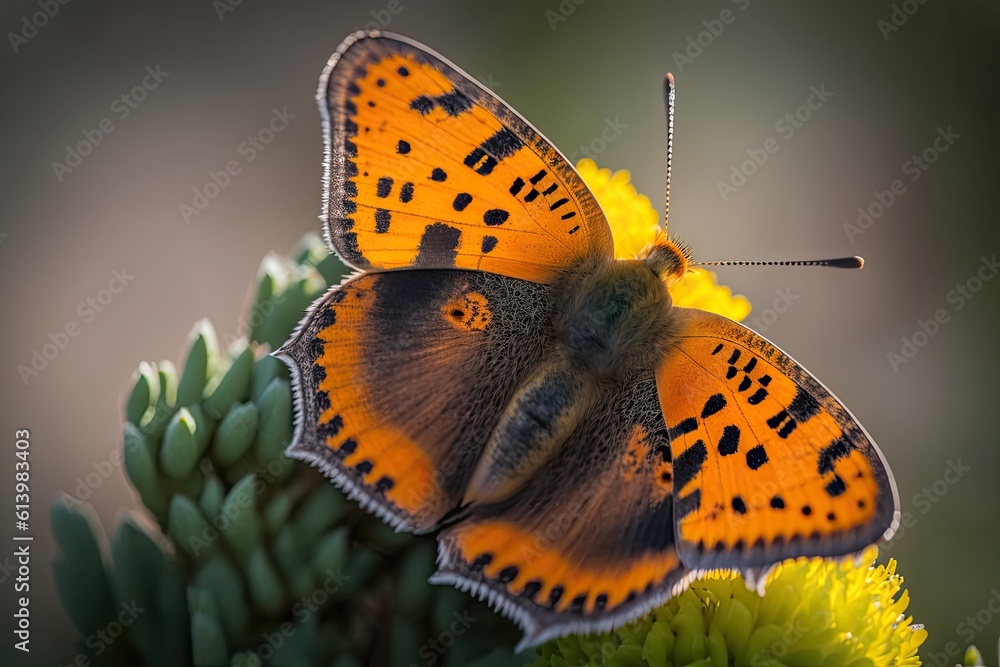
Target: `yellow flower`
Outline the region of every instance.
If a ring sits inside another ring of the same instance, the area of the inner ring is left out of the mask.
[[[727,571],[707,574],[651,614],[608,634],[559,638],[540,647],[538,665],[648,665],[656,667],[717,664],[744,667],[780,667],[786,665],[849,665],[853,667],[920,666],[917,650],[928,634],[922,627],[911,625],[912,618],[904,615],[909,600],[892,558],[887,565],[873,565],[879,550],[870,546],[857,560],[805,559],[787,561],[772,570],[765,580],[763,596],[749,589],[741,576]]]
[[[600,204],[610,224],[614,241],[616,257],[621,258],[632,258],[662,230],[657,212],[652,206],[649,198],[638,193],[630,180],[629,171],[622,170],[612,173],[610,169],[599,168],[593,160],[586,158],[577,163],[577,170]],[[679,306],[697,308],[722,315],[737,321],[744,319],[751,311],[750,302],[742,295],[734,296],[729,286],[717,284],[715,273],[695,267],[689,270],[683,278],[669,287],[674,303]]]

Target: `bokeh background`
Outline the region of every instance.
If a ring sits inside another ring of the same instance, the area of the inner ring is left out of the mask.
[[[75,631],[59,604],[49,568],[55,552],[47,519],[52,500],[65,493],[88,500],[109,530],[121,511],[138,507],[112,452],[120,449],[120,406],[132,371],[141,360],[175,359],[195,318],[210,317],[222,336],[244,333],[241,315],[259,261],[268,251],[289,252],[304,233],[319,229],[321,132],[313,97],[318,74],[344,36],[367,25],[401,33],[429,45],[493,89],[575,160],[588,152],[604,167],[629,169],[638,188],[660,206],[664,188],[662,74],[674,71],[678,92],[670,230],[693,245],[697,259],[796,259],[859,254],[868,260],[864,271],[775,268],[720,268],[718,276],[755,305],[749,323],[803,362],[849,406],[880,444],[898,480],[904,525],[887,549],[907,581],[914,618],[931,631],[922,653],[927,664],[955,664],[950,648],[974,641],[993,655],[1000,619],[988,606],[1000,587],[998,349],[1000,279],[988,261],[1000,250],[997,213],[1000,6],[989,2],[762,2],[758,0],[654,3],[590,0],[472,3],[395,0],[347,2],[68,2],[35,31],[24,26],[44,3],[14,0],[0,8],[2,87],[0,173],[0,311],[4,320],[0,386],[2,507],[13,507],[14,431],[28,427],[32,443],[32,653],[13,656],[14,664],[70,664]],[[12,655],[12,508],[3,521],[0,580],[4,656]],[[190,223],[179,211],[231,159],[243,169]],[[771,136],[780,148],[735,191],[721,196],[719,185]],[[107,117],[115,128],[69,173],[52,166]],[[238,147],[267,124],[276,108],[295,116],[250,163]],[[22,377],[21,367],[71,322],[80,330],[37,375]],[[897,178],[906,188],[861,234],[845,229]],[[905,364],[888,360],[941,308],[948,317]],[[119,97],[141,84],[149,66],[168,74],[124,117]],[[915,180],[905,164],[951,129],[953,140]],[[807,102],[813,87],[832,93],[790,134],[781,120]],[[116,271],[132,276],[120,293],[103,292]],[[969,300],[948,294],[978,275]]]

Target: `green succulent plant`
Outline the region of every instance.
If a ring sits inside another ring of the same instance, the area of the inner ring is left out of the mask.
[[[94,665],[144,665],[171,667],[186,665],[442,665],[449,666],[522,664],[511,651],[520,633],[481,603],[452,588],[428,585],[436,550],[435,538],[395,533],[379,519],[364,512],[311,467],[282,455],[292,436],[294,418],[289,374],[284,364],[266,353],[286,340],[310,303],[344,275],[345,269],[315,235],[308,236],[292,260],[268,255],[261,264],[253,302],[245,318],[247,335],[224,340],[225,352],[207,320],[194,325],[180,373],[170,362],[140,364],[124,408],[123,445],[124,468],[146,511],[126,518],[117,527],[108,549],[103,532],[85,505],[57,503],[52,510],[52,526],[62,553],[53,566],[63,604],[78,630],[77,651]]]

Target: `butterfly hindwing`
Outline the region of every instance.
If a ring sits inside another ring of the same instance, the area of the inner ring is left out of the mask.
[[[504,405],[540,355],[551,332],[536,313],[549,311],[547,286],[486,273],[451,270],[432,270],[362,274],[331,290],[315,304],[295,335],[279,352],[295,374],[298,418],[295,437],[287,455],[315,464],[351,495],[398,528],[420,532],[429,530],[460,501],[464,485]]]
[[[322,75],[318,96],[325,123],[327,193],[324,212],[329,240],[342,259],[358,269],[435,268],[477,269],[538,282],[550,282],[561,270],[587,254],[611,256],[611,232],[598,204],[571,165],[549,142],[509,107],[459,69],[414,42],[382,33],[359,33],[344,42]]]
[[[728,567],[746,569],[797,556],[837,556],[858,551],[893,532],[898,516],[895,486],[883,458],[868,435],[841,403],[800,365],[762,337],[731,320],[697,309],[675,308],[679,339],[656,372],[659,396],[671,440],[674,467],[676,534],[681,560],[691,568]]]
[[[607,392],[552,460],[509,500],[473,508],[467,517],[440,535],[439,571],[431,581],[451,583],[480,596],[519,622],[526,632],[521,646],[535,644],[554,636],[607,630],[640,615],[675,592],[688,573],[680,563],[674,544],[672,478],[669,441],[658,402],[653,375],[626,378]]]

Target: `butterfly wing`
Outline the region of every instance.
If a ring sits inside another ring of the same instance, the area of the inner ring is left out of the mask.
[[[290,365],[296,380],[297,421],[294,439],[286,454],[317,466],[360,503],[398,528],[420,532],[428,530],[460,502],[465,483],[506,403],[541,355],[551,334],[548,328],[549,288],[535,283],[479,272],[448,270],[365,273],[329,291],[313,307],[294,336],[276,353]]]
[[[439,539],[439,571],[432,578],[433,583],[450,583],[481,597],[518,622],[526,632],[521,646],[536,644],[556,636],[606,630],[638,616],[676,592],[688,574],[680,562],[674,544],[670,448],[652,373],[624,381],[608,391],[560,450],[516,495],[500,503],[473,507],[466,518],[442,532]]]
[[[343,260],[358,269],[439,268],[477,269],[544,283],[586,254],[612,256],[611,232],[598,204],[568,161],[536,130],[499,99],[458,68],[418,44],[401,37],[375,32],[358,33],[345,41],[332,58],[321,79],[318,96],[325,127],[326,169],[325,221],[329,242]]]
[[[656,372],[659,399],[670,436],[674,469],[676,534],[681,560],[691,568],[747,568],[769,565],[785,558],[801,556],[837,556],[855,552],[876,541],[890,537],[898,521],[898,499],[892,477],[878,448],[846,408],[818,381],[789,356],[752,331],[728,319],[696,309],[676,308],[679,340]]]

